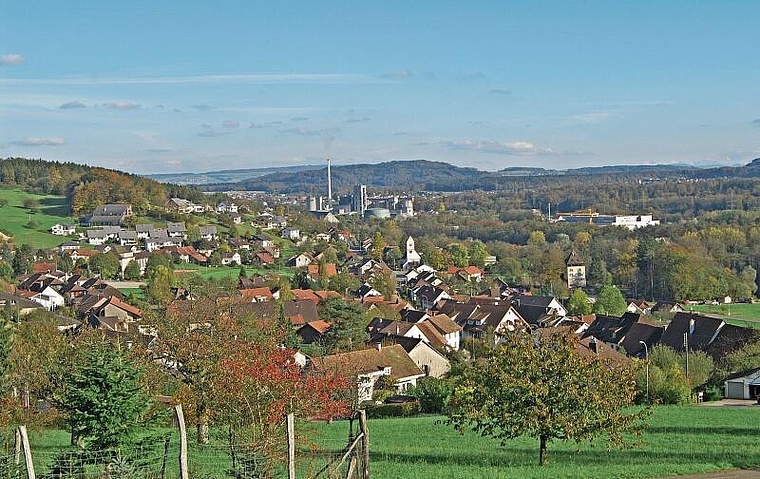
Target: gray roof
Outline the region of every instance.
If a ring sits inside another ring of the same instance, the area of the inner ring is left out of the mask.
[[[131,205],[121,204],[104,204],[96,207],[93,212],[93,217],[98,216],[124,216],[127,212]]]
[[[170,232],[186,232],[185,222],[167,222],[167,231]]]

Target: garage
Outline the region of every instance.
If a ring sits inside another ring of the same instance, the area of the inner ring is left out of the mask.
[[[760,368],[748,370],[733,374],[726,379],[724,385],[725,398],[734,399],[757,399],[760,395]]]

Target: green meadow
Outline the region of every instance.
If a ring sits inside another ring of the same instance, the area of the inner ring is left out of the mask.
[[[445,418],[437,416],[369,420],[371,451],[371,476],[376,479],[421,478],[519,478],[523,479],[590,478],[657,478],[666,476],[760,467],[760,444],[758,426],[759,406],[743,407],[666,406],[654,408],[643,443],[629,449],[609,449],[600,441],[593,444],[556,441],[549,443],[548,464],[543,467],[538,466],[538,440],[525,437],[510,441],[502,445],[497,441],[468,432],[462,435],[445,424]],[[345,420],[331,423],[299,423],[297,436],[318,449],[310,454],[299,448],[298,461],[298,477],[305,477],[327,457],[338,457],[348,438],[348,424]],[[224,477],[229,464],[227,450],[221,437],[208,447],[199,447],[191,444],[188,463],[191,471],[203,472],[198,477]],[[30,440],[35,460],[43,471],[57,452],[68,448],[69,435],[61,431],[33,431]],[[176,433],[165,429],[155,434],[171,434],[170,467],[176,462]],[[153,444],[161,449],[161,440]]]
[[[17,244],[28,244],[35,248],[47,248],[55,246],[65,241],[66,237],[54,236],[48,232],[51,226],[57,223],[77,224],[77,220],[68,216],[68,204],[65,196],[36,195],[17,189],[0,188],[0,200],[7,202],[0,209],[0,230],[12,237],[12,241]],[[25,199],[35,199],[38,205],[33,212],[24,206]]]
[[[727,323],[747,327],[760,328],[760,303],[733,303],[735,304],[703,305],[692,305],[687,308],[696,312],[714,314],[723,316]]]

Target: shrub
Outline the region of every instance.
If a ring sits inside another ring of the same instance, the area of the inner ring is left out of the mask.
[[[443,412],[445,408],[452,390],[451,386],[447,381],[432,377],[427,377],[418,383],[416,387],[409,391],[409,394],[417,398],[419,401],[422,412],[439,414]]]
[[[410,417],[418,415],[421,411],[419,402],[417,401],[395,404],[367,405],[366,409],[367,415],[370,418]]]

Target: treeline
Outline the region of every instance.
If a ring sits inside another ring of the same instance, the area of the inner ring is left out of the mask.
[[[5,186],[14,186],[32,193],[43,194],[64,195],[68,198],[71,215],[86,214],[99,204],[129,202],[137,213],[145,213],[153,206],[163,206],[168,198],[179,197],[200,203],[208,202],[208,197],[200,190],[194,187],[171,185],[161,183],[135,175],[112,170],[67,162],[52,162],[39,159],[8,158],[0,160],[0,182]]]

